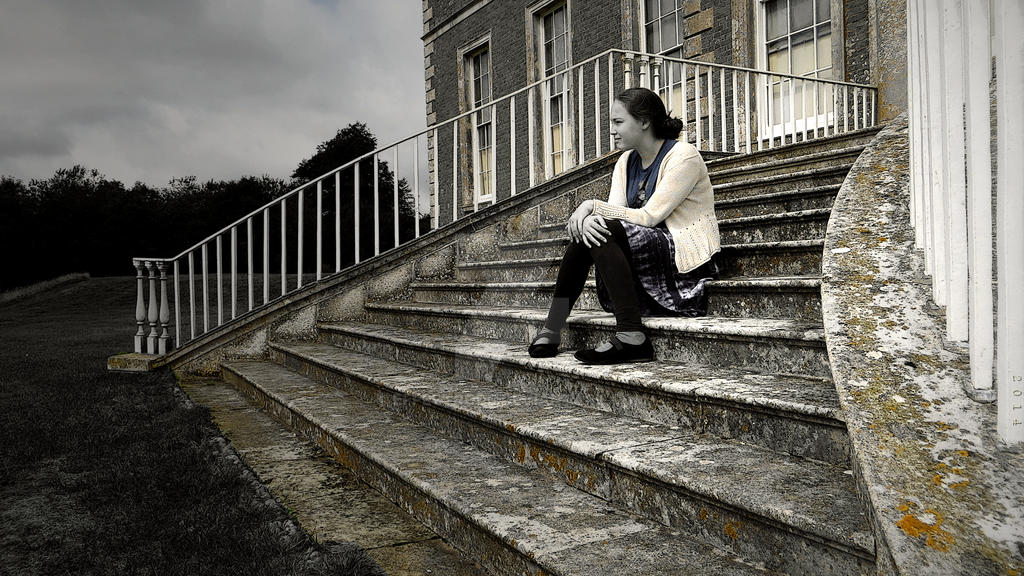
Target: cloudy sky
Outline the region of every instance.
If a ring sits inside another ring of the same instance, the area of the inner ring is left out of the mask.
[[[158,187],[174,177],[194,175],[202,181],[265,174],[284,178],[322,142],[351,122],[364,121],[383,146],[425,127],[421,1],[417,0],[0,0],[0,174],[23,179],[46,178],[58,169],[81,164],[128,184],[139,180]]]

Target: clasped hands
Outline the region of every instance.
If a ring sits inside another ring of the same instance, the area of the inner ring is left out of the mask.
[[[593,213],[593,203],[590,199],[581,203],[569,218],[566,228],[571,241],[575,243],[583,242],[589,249],[601,245],[607,241],[610,232],[603,217]]]

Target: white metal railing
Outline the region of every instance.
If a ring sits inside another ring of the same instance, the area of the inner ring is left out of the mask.
[[[630,86],[646,86],[660,92],[685,122],[684,136],[700,149],[725,152],[749,152],[875,125],[875,90],[869,87],[611,49],[556,74],[333,169],[261,207],[172,258],[134,258],[138,283],[136,352],[161,355],[223,325],[243,317],[303,287],[460,219],[492,201],[501,201],[613,150],[614,143],[606,128],[610,104],[617,93]],[[475,131],[471,128],[475,113],[488,110],[492,124],[493,187],[485,201],[474,187]],[[547,101],[555,88],[562,98],[559,118],[550,118]],[[362,207],[364,194],[372,194],[372,210]],[[787,87],[777,97],[770,88],[773,84]]]
[[[932,276],[934,301],[946,308],[946,327],[948,339],[969,343],[971,369],[970,396],[980,400],[998,399],[998,429],[1006,442],[1024,442],[1024,300],[1014,294],[1024,283],[1024,195],[1020,194],[1024,173],[1024,109],[1020,95],[1024,90],[1024,45],[1020,31],[1024,24],[1020,0],[909,0],[908,9],[909,114],[911,146],[911,204],[916,243],[926,251],[926,271]],[[996,122],[993,128],[991,82],[995,81]],[[992,178],[993,157],[997,168],[995,182]]]

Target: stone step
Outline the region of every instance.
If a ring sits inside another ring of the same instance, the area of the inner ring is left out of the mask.
[[[787,241],[824,238],[825,233],[831,212],[831,208],[818,208],[803,211],[761,215],[736,218],[718,219],[722,244],[742,244]]]
[[[760,163],[730,167],[715,165],[713,171],[709,166],[709,175],[713,184],[721,184],[744,181],[768,176],[772,176],[840,165],[851,165],[867,145],[859,145],[829,150],[822,150],[798,156],[775,159],[767,159]]]
[[[713,280],[708,282],[708,316],[778,318],[787,318],[811,321],[821,321],[820,279],[812,278],[783,277],[779,278],[740,278],[729,280]],[[544,307],[549,305],[554,292],[554,281],[533,282],[475,283],[443,282],[415,282],[410,285],[414,302],[469,305],[528,307]],[[598,300],[595,281],[589,280],[575,307],[580,310],[601,310]]]
[[[790,319],[649,317],[642,319],[658,359],[695,365],[742,368],[768,373],[802,374],[826,378],[830,375],[821,322],[802,322]],[[365,304],[366,322],[447,334],[463,334],[527,344],[546,319],[547,308],[493,307],[381,302]],[[563,345],[568,349],[597,346],[611,337],[615,328],[615,319],[610,313],[593,311],[575,311],[569,318],[562,334]]]
[[[718,257],[721,278],[781,276],[820,276],[823,239],[724,245]],[[542,240],[511,243],[511,249],[529,254],[533,251],[549,254],[545,256],[510,258],[491,261],[463,262],[456,265],[456,279],[461,282],[491,282],[552,281],[556,278],[561,256],[557,247],[560,243],[564,251],[565,239],[543,239]]]
[[[710,174],[731,169],[747,167],[754,167],[778,160],[803,156],[817,153],[867,145],[879,131],[880,127],[873,127],[849,132],[839,135],[815,139],[788,145],[781,147],[768,148],[748,154],[739,154],[721,158],[705,158]]]
[[[735,368],[723,368],[666,361],[612,367],[581,365],[565,350],[554,358],[536,359],[528,357],[525,344],[465,335],[439,334],[412,329],[352,322],[339,322],[320,325],[321,340],[345,349],[466,378],[494,382],[534,395],[555,399],[628,417],[755,444],[776,451],[844,466],[849,464],[850,447],[833,383],[827,379],[785,374],[762,374]]]
[[[714,197],[716,201],[795,190],[842,184],[852,165],[852,162],[832,166],[828,166],[769,176],[764,176],[741,181],[718,184],[713,184]]]
[[[779,192],[726,199],[716,199],[716,216],[721,219],[746,217],[818,209],[824,209],[831,208],[841,185],[837,184]]]
[[[780,276],[820,276],[824,239],[723,245],[719,258],[720,278]]]
[[[318,382],[331,385],[449,437],[466,442],[514,464],[539,469],[572,486],[628,510],[773,569],[789,571],[811,569],[804,562],[809,551],[835,573],[858,573],[861,561],[871,558],[871,535],[850,473],[839,467],[779,454],[757,446],[628,418],[532,395],[487,381],[461,379],[320,343],[275,344],[275,361]],[[725,532],[725,525],[741,526],[751,548],[745,548]],[[756,465],[761,472],[756,482],[747,477],[746,468]],[[700,509],[715,522],[699,522]]]
[[[736,244],[823,238],[831,211],[829,207],[815,207],[802,210],[750,214],[738,217],[719,217],[718,222],[723,244]],[[565,231],[565,223],[553,223],[539,226],[537,239],[504,242],[499,247],[505,257],[515,259],[561,255],[569,241]],[[741,207],[741,211],[748,212],[745,208]]]
[[[743,563],[735,556],[684,536],[677,531],[617,508],[606,501],[558,482],[545,473],[514,465],[462,441],[440,436],[426,426],[407,421],[355,396],[317,382],[269,362],[239,361],[223,364],[223,376],[278,419],[315,442],[341,463],[494,574],[628,575],[703,573],[728,574],[760,574],[761,570]]]

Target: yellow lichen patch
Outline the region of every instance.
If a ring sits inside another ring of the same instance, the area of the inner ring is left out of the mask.
[[[565,475],[570,484],[575,485],[579,478],[579,474],[576,470],[567,469],[565,471]]]
[[[962,450],[957,450],[956,453],[960,456],[965,458],[969,456],[969,451],[965,450],[960,449]]]
[[[958,428],[958,426],[944,422],[940,421],[935,424],[936,429],[940,431],[945,431],[954,430]]]
[[[932,484],[938,486],[942,485],[943,483],[943,478],[941,474],[935,474],[932,479]]]
[[[725,532],[731,539],[736,540],[738,539],[739,531],[743,526],[743,522],[739,521],[733,522],[727,522],[724,529]]]
[[[947,531],[940,529],[944,519],[940,513],[930,509],[926,513],[935,517],[934,523],[928,524],[912,514],[906,514],[896,525],[913,539],[925,536],[925,545],[936,550],[944,552],[948,551],[954,540],[952,535]]]
[[[905,512],[909,511],[911,506],[907,503],[902,503],[896,507],[898,511]]]
[[[963,481],[954,483],[949,485],[949,488],[954,489],[963,489],[967,487],[970,483],[969,479]]]
[[[709,514],[707,510],[702,508],[699,512],[699,517],[702,521],[707,519]]]
[[[517,462],[521,463],[525,461],[526,457],[526,453],[525,446],[521,444],[517,448],[515,457],[516,457]]]

